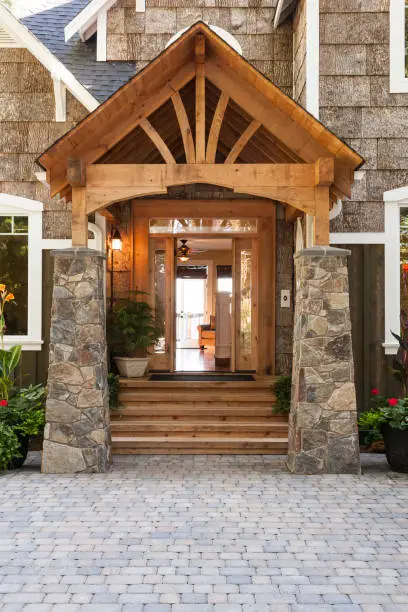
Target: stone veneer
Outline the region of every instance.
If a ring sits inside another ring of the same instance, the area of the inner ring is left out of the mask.
[[[349,303],[347,257],[351,251],[329,247],[314,247],[300,251],[295,255],[296,283],[295,325],[294,330],[292,387],[292,402],[289,423],[289,439],[288,466],[291,471],[299,474],[316,473],[360,473],[359,446],[356,419],[356,408]]]
[[[53,252],[55,258],[50,347],[50,361],[48,377],[48,392],[42,466],[42,472],[50,473],[105,472],[111,464],[111,451],[107,378],[105,315],[104,293],[103,289],[105,256],[100,252],[84,248],[73,248]]]

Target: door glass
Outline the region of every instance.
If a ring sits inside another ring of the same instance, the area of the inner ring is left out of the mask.
[[[177,348],[194,348],[198,347],[198,326],[204,322],[206,286],[206,279],[201,279],[177,278],[176,297],[177,338]]]
[[[163,353],[166,351],[165,328],[166,324],[165,317],[166,291],[166,251],[157,247],[154,251],[154,285],[155,307],[156,319],[159,324],[161,335],[154,348],[154,353]]]
[[[240,253],[240,285],[241,289],[240,312],[240,344],[241,354],[249,354],[252,350],[252,249],[243,249]]]

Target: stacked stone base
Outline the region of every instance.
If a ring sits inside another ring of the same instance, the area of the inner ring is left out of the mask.
[[[105,312],[103,284],[104,257],[100,252],[78,248],[54,252],[55,261],[50,344],[50,360],[48,378],[48,391],[43,451],[42,472],[50,473],[106,472],[111,464],[111,442],[110,438],[106,351]]]
[[[302,474],[329,473],[360,473],[359,445],[357,423],[348,286],[347,258],[349,251],[328,247],[315,247],[301,251],[295,256],[296,274],[296,297],[293,353],[292,402],[289,423],[289,438],[288,467],[292,472]]]

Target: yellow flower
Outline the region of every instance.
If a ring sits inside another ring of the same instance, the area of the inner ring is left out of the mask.
[[[7,302],[11,301],[15,299],[15,297],[13,293],[10,293],[6,296],[5,301]]]
[[[5,284],[0,284],[0,292],[4,291],[6,288]]]

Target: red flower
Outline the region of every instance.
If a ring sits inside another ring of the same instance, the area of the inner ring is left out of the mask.
[[[405,264],[402,264],[402,268],[404,271],[408,271],[408,265],[407,263],[403,263]]]
[[[372,396],[373,395],[377,395],[379,394],[379,390],[377,388],[373,388],[371,391]]]
[[[398,402],[398,399],[396,398],[392,398],[388,399],[388,404],[391,406],[396,406]]]
[[[8,405],[8,401],[4,399],[0,400],[0,406],[2,406],[3,407]]]

